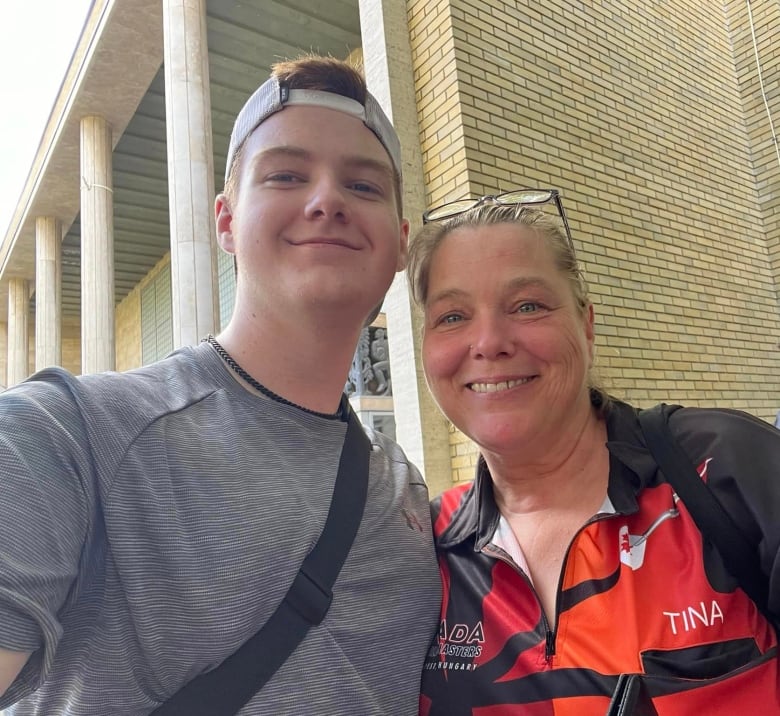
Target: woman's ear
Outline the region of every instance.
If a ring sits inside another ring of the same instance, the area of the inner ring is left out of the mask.
[[[593,304],[589,302],[584,313],[585,329],[590,361],[590,366],[592,367],[595,355],[595,313]]]

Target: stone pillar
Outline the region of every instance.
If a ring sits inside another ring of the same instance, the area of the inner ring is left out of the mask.
[[[412,233],[420,227],[426,194],[421,156],[410,43],[405,0],[359,0],[362,46],[371,50],[364,53],[364,65],[368,86],[394,124],[401,141],[404,178],[404,215],[411,219]],[[419,340],[421,317],[414,309],[408,293],[405,274],[397,277],[384,303],[390,340],[390,361],[393,373],[393,394],[398,440],[410,458],[421,470],[433,495],[452,485],[449,438],[447,423],[430,397],[422,371]]]
[[[114,370],[115,362],[114,267],[113,224],[112,155],[111,128],[103,117],[89,116],[81,119],[81,323],[82,374]]]
[[[173,347],[195,344],[207,334],[218,332],[218,306],[216,236],[213,208],[214,180],[205,0],[163,0],[164,57],[171,251]]]
[[[5,389],[8,384],[7,378],[8,374],[8,325],[7,320],[8,316],[6,315],[6,321],[1,323],[0,324],[0,374],[2,382],[0,389]]]
[[[29,375],[29,344],[28,327],[29,305],[29,283],[26,279],[16,278],[11,278],[8,283],[9,290],[8,299],[8,350],[7,373],[7,386],[10,387],[25,380]]]
[[[35,359],[36,371],[49,366],[62,364],[61,333],[61,250],[62,228],[60,221],[53,217],[36,217],[36,282],[35,286],[36,306],[35,335],[36,340]]]

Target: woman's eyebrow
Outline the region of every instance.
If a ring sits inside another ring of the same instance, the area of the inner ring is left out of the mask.
[[[552,287],[549,282],[540,277],[519,277],[508,282],[505,288],[509,291],[515,291],[535,288],[544,290],[551,291]],[[460,299],[467,297],[468,292],[457,287],[448,287],[435,293],[431,293],[426,300],[426,305],[439,301],[445,300]]]
[[[518,277],[518,278],[511,280],[508,285],[509,289],[518,290],[529,288],[538,288],[546,290],[552,290],[552,287],[548,281],[540,277]]]
[[[461,298],[467,296],[467,292],[463,290],[454,287],[442,290],[434,294],[430,294],[425,302],[428,304],[444,300]]]

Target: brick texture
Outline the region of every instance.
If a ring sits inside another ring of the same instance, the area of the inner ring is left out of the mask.
[[[156,277],[161,270],[170,265],[170,252],[167,252],[122,301],[117,307],[115,313],[117,342],[116,347],[116,370],[122,371],[140,367],[142,363],[141,320],[141,303],[140,298],[142,290]]]
[[[408,0],[408,12],[428,205],[523,186],[560,187],[597,313],[597,367],[601,381],[611,393],[643,407],[659,401],[740,408],[770,420],[780,405],[780,324],[777,301],[777,277],[780,266],[780,166],[758,82],[746,3],[703,0],[572,2],[568,0],[464,0],[435,2]],[[753,19],[771,113],[780,117],[780,42],[780,2],[753,3]],[[471,479],[476,452],[472,444],[453,429],[450,434],[453,480]]]

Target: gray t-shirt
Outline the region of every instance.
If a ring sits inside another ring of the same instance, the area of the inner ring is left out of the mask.
[[[125,716],[146,715],[192,678],[218,665],[264,624],[288,589],[306,553],[315,545],[327,515],[346,427],[342,421],[314,415],[245,389],[209,345],[181,350],[157,364],[130,373],[74,377],[56,368],[0,395],[0,647],[35,652],[0,704],[12,715]],[[251,715],[321,714],[411,716],[417,713],[419,678],[425,652],[436,626],[440,596],[424,481],[396,444],[376,433],[372,438],[368,500],[358,535],[334,588],[334,603],[322,624],[312,628],[298,649],[240,714]]]

